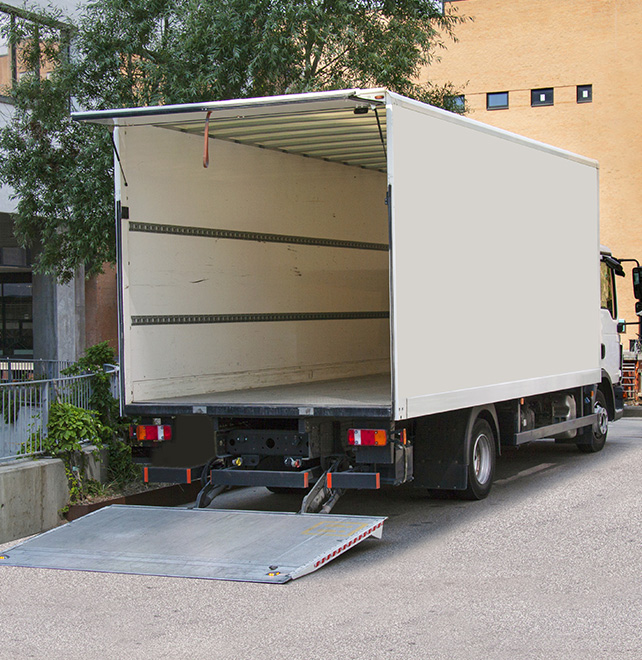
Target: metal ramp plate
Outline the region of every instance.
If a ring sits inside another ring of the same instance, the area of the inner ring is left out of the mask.
[[[369,536],[381,538],[384,517],[307,514],[210,509],[190,509],[121,505],[111,505],[26,541],[0,555],[0,565],[165,576],[275,583],[284,583],[316,570]]]

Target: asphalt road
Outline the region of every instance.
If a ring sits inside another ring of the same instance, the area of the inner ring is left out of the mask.
[[[368,540],[315,573],[285,585],[272,585],[0,567],[0,658],[123,659],[133,658],[290,659],[320,660],[374,658],[430,659],[517,658],[567,659],[642,658],[642,419],[625,419],[611,425],[606,449],[595,455],[580,454],[572,447],[543,442],[505,453],[500,460],[497,480],[488,500],[472,503],[449,499],[431,499],[414,492],[387,491],[347,495],[335,508],[336,513],[388,515],[382,540]],[[260,488],[222,494],[217,505],[231,508],[295,510],[299,501],[292,496],[274,495]]]

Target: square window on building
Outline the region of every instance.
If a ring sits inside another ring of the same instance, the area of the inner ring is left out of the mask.
[[[592,102],[592,85],[577,85],[577,103],[588,103]]]
[[[531,106],[549,106],[554,104],[554,92],[553,88],[543,88],[539,89],[535,89],[531,90]]]
[[[505,109],[509,107],[509,94],[506,90],[506,92],[501,92],[487,93],[487,110]]]
[[[465,109],[465,95],[454,95],[447,98],[448,104],[446,108],[455,112],[463,112]]]

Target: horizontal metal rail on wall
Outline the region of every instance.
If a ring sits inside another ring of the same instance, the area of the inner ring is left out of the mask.
[[[351,249],[384,251],[388,252],[389,248],[388,244],[347,240],[276,234],[198,227],[136,222],[130,222],[129,230],[133,232],[140,232],[173,235],[249,241],[268,243],[295,244],[302,245]]]
[[[276,313],[254,314],[207,314],[159,315],[131,316],[131,326],[162,325],[216,324],[227,323],[252,323],[275,322],[315,321],[338,320],[356,320],[385,319],[389,318],[389,311],[372,311],[368,312],[332,312],[310,313]]]
[[[84,374],[75,376],[67,376],[42,380],[29,380],[20,382],[0,383],[0,401],[2,405],[2,412],[0,416],[0,461],[37,455],[43,452],[42,439],[46,436],[50,406],[55,402],[64,402],[87,410],[91,409],[91,381],[94,374]],[[118,389],[118,367],[106,366],[106,371],[110,374],[112,381],[112,391],[117,397]]]

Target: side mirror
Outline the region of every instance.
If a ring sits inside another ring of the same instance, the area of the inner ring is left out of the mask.
[[[637,300],[642,300],[642,267],[634,267],[632,271],[633,286],[634,296]]]
[[[625,333],[626,331],[626,322],[621,320],[618,320],[617,325],[617,332],[620,333]]]

